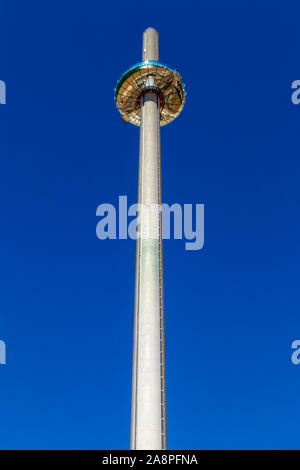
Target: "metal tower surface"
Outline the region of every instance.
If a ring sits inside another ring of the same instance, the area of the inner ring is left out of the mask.
[[[164,312],[162,242],[161,183],[160,127],[174,120],[183,109],[185,98],[185,89],[180,76],[176,71],[158,62],[158,33],[152,28],[148,28],[143,35],[143,61],[132,67],[122,75],[115,90],[115,100],[123,121],[140,126],[139,177],[138,192],[138,228],[136,252],[136,267],[133,358],[131,427],[131,449],[139,449],[154,450],[167,448],[166,396]]]

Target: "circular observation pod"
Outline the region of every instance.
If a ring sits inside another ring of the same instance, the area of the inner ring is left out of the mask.
[[[163,126],[173,121],[180,113],[184,106],[186,93],[184,84],[180,75],[174,70],[156,61],[145,61],[137,64],[130,68],[120,78],[115,89],[115,99],[116,105],[120,112],[122,120],[138,126],[140,125],[141,98],[149,89],[160,97],[160,125]]]

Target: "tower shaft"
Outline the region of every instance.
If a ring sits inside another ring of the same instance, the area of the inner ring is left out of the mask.
[[[166,424],[165,362],[164,312],[163,299],[162,227],[160,205],[161,207],[161,166],[160,143],[160,99],[153,89],[145,90],[141,102],[138,203],[139,203],[139,234],[137,239],[136,256],[135,302],[134,323],[133,373],[132,394],[131,439],[131,449],[166,449],[167,445]],[[143,34],[143,61],[152,60],[158,61],[158,34],[153,28],[148,28]]]

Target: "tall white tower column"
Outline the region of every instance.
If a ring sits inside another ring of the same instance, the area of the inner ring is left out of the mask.
[[[165,361],[164,317],[163,296],[162,237],[161,214],[159,208],[161,204],[160,123],[160,97],[155,91],[155,81],[151,76],[145,83],[145,89],[141,99],[140,145],[139,168],[139,187],[138,194],[140,230],[136,252],[136,273],[134,329],[133,372],[132,397],[131,439],[131,449],[167,449],[166,423]],[[143,61],[158,61],[158,34],[153,28],[148,28],[143,34]]]
[[[136,250],[136,264],[133,361],[131,431],[131,449],[162,450],[167,448],[165,350],[165,339],[163,291],[162,234],[161,205],[161,166],[160,143],[160,127],[170,123],[180,114],[184,106],[186,94],[182,78],[177,71],[158,61],[158,32],[152,28],[148,28],[143,35],[143,46],[142,61],[129,68],[120,78],[115,89],[115,101],[123,122],[129,122],[140,127],[139,175],[138,194],[139,209],[138,213],[139,223]]]

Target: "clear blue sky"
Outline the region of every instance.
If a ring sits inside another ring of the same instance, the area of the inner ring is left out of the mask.
[[[168,422],[169,445],[170,449],[299,448],[299,401],[300,367],[291,364],[291,342],[300,338],[299,243],[300,236],[299,215],[299,138],[300,106],[291,104],[291,81],[300,79],[299,54],[299,6],[290,2],[279,10],[274,2],[259,1],[199,2],[168,2],[30,1],[1,0],[0,79],[7,83],[7,105],[0,105],[0,171],[1,255],[0,338],[7,343],[7,365],[0,365],[1,448],[42,449],[124,449],[129,448],[135,255],[135,244],[132,240],[100,241],[96,237],[96,207],[103,202],[116,203],[119,195],[127,195],[130,204],[137,201],[138,128],[121,122],[113,100],[113,91],[120,74],[140,59],[142,31],[152,25],[160,33],[160,60],[182,73],[188,94],[184,112],[174,123],[162,129],[163,200],[168,203],[205,203],[205,247],[197,252],[185,251],[183,240],[164,241]]]

